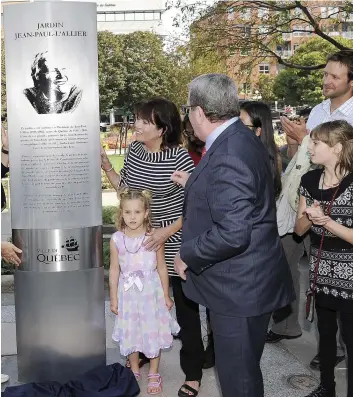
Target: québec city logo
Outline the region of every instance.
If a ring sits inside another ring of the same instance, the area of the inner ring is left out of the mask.
[[[66,248],[68,252],[78,251],[79,249],[79,245],[76,239],[72,237],[70,237],[70,238],[66,240],[65,245],[62,245],[62,248]]]
[[[41,263],[48,264],[52,263],[65,262],[70,262],[79,261],[80,257],[79,250],[79,243],[75,238],[71,236],[71,237],[65,239],[65,243],[60,246],[68,252],[58,252],[62,250],[56,248],[48,249],[38,249],[37,260]]]

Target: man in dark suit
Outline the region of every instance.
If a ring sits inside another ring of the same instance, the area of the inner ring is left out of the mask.
[[[231,79],[224,75],[212,74],[200,76],[189,84],[189,117],[196,135],[206,143],[206,153],[186,183],[183,225],[183,240],[179,255],[175,258],[175,270],[185,280],[184,291],[189,298],[209,308],[211,315],[211,325],[214,333],[216,361],[223,397],[263,397],[264,393],[260,363],[271,313],[275,310],[285,306],[295,298],[289,267],[283,251],[277,229],[273,181],[268,154],[261,142],[238,118],[239,106],[236,87]],[[198,395],[197,386],[192,395]]]

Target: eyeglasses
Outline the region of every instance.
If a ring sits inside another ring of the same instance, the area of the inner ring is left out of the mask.
[[[186,115],[189,114],[191,108],[195,107],[196,106],[186,105],[182,105],[181,108],[182,112]]]

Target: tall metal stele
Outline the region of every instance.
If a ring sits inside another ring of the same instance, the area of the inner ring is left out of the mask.
[[[23,250],[21,265],[15,273],[15,296],[19,382],[54,380],[64,382],[105,362],[104,272],[102,264],[102,239],[98,72],[96,4],[81,2],[40,1],[32,3],[4,5],[5,56],[7,88],[13,242]]]

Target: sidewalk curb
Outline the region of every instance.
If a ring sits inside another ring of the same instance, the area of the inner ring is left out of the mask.
[[[14,276],[12,275],[1,275],[1,293],[13,293],[14,291]],[[104,281],[105,289],[109,287],[109,270],[104,269]]]

